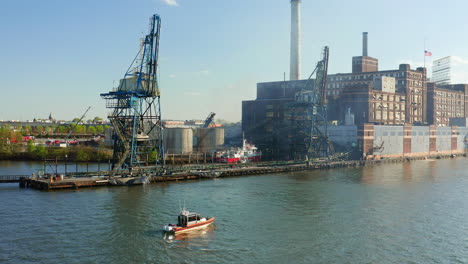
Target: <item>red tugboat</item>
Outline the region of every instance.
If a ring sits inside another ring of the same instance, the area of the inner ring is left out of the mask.
[[[216,162],[233,164],[235,163],[258,162],[261,160],[261,152],[257,152],[258,149],[252,144],[247,142],[244,138],[242,148],[233,148],[229,150],[225,151],[217,152],[216,155]]]
[[[178,217],[178,224],[169,224],[162,227],[164,232],[172,233],[176,234],[193,230],[204,228],[208,226],[214,222],[216,218],[212,217],[203,217],[197,213],[192,213],[182,208],[180,215]]]

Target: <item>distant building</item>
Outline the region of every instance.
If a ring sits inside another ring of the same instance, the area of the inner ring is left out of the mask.
[[[428,100],[427,104],[428,118],[428,123],[438,126],[450,126],[450,118],[461,118],[468,117],[468,84],[444,85],[433,83],[428,83]]]
[[[328,119],[330,124],[362,126],[368,124],[381,125],[418,126],[425,125],[448,126],[451,118],[468,117],[468,84],[453,85],[428,83],[426,68],[411,69],[410,64],[400,64],[398,69],[378,71],[378,59],[369,57],[367,53],[367,34],[363,34],[363,56],[353,57],[352,73],[341,73],[328,75],[327,80],[326,92],[328,104]],[[295,129],[295,125],[309,122],[306,115],[300,116],[301,109],[294,103],[296,94],[306,87],[314,84],[314,80],[295,80],[287,81],[257,83],[257,99],[242,101],[242,128],[246,138],[253,141],[262,151],[266,159],[294,159],[299,146],[304,146],[304,131]],[[447,69],[447,65],[442,61],[440,66]]]
[[[431,82],[433,82],[438,85],[442,85],[451,84],[451,58],[452,57],[448,56],[434,61],[433,63],[432,74]]]
[[[56,121],[54,117],[53,119],[51,112],[49,115],[48,121],[51,123],[56,123]]]
[[[383,91],[376,89],[370,84],[361,84],[352,86],[345,90],[341,99],[343,107],[354,114],[355,124],[360,124],[369,123],[390,125],[402,125],[405,123],[406,115],[406,95],[403,93],[397,93],[394,88],[393,91]]]
[[[370,86],[373,89],[392,93],[394,88],[394,92],[405,96],[405,115],[403,122],[413,124],[422,124],[427,122],[426,111],[427,92],[426,83],[426,68],[411,69],[409,64],[401,64],[397,70],[390,70],[373,72],[340,74],[329,75],[327,81],[327,95],[330,99],[331,103],[336,102],[336,106],[332,108],[328,107],[333,111],[329,115],[329,120],[344,120],[344,116],[347,110],[344,105],[340,103],[341,95],[345,89],[352,89],[347,92],[347,97],[352,96],[354,87]],[[356,120],[362,120],[356,113],[355,115]],[[350,112],[355,113],[352,107]]]
[[[356,56],[352,58],[352,73],[374,72],[378,71],[378,59],[371,57],[368,56],[368,32],[363,32],[363,43],[362,47],[363,51],[362,52],[362,56]]]
[[[294,102],[295,94],[307,85],[307,80],[296,80],[294,81],[289,81],[262,83],[257,83],[257,96],[256,100],[248,100],[242,102],[242,128],[246,139],[253,142],[262,152],[265,159],[291,159],[293,155],[290,140],[293,136],[291,126],[292,110],[290,104]]]

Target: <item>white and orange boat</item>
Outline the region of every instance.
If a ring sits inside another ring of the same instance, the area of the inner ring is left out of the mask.
[[[163,231],[165,232],[176,233],[174,234],[190,231],[199,229],[207,227],[214,222],[216,218],[212,217],[203,217],[197,213],[192,213],[182,208],[180,215],[178,217],[178,224],[170,224],[163,226]]]

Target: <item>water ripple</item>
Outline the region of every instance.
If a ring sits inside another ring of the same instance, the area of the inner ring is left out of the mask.
[[[18,189],[15,185],[0,185],[0,207],[2,228],[0,228],[0,263],[7,263],[466,263],[468,254],[468,164],[464,158],[456,159],[380,165],[371,167],[315,171],[236,178],[157,184],[142,187],[87,189],[77,191],[45,192]],[[185,202],[187,209],[197,211],[205,215],[218,217],[215,224],[199,233],[167,238],[160,230],[164,224],[174,223],[180,206]]]

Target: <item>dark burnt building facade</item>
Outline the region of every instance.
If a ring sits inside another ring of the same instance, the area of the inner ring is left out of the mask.
[[[413,124],[415,125],[427,123],[426,104],[427,99],[426,80],[426,68],[419,68],[413,71],[408,64],[401,64],[397,70],[329,75],[327,79],[328,121],[340,125],[344,124],[348,114],[354,116],[353,125],[361,125],[367,123],[395,125]],[[296,93],[306,86],[315,83],[307,80],[299,80],[295,81],[288,81],[257,83],[257,99],[242,101],[242,128],[247,139],[252,141],[263,151],[265,159],[291,159],[295,156],[297,143],[301,138],[293,128],[294,120],[299,118],[292,107]],[[382,88],[381,79],[393,79],[394,83],[393,88],[389,89]]]
[[[248,100],[242,102],[242,126],[246,139],[254,142],[257,147],[262,150],[263,155],[265,159],[284,159],[288,160],[292,158],[291,149],[291,139],[294,137],[292,127],[291,120],[293,112],[291,106],[295,101],[295,95],[306,85],[313,85],[313,83],[302,80],[292,81],[261,83],[257,83],[257,96],[256,100]]]
[[[363,34],[363,54],[352,59],[352,72],[328,75],[326,88],[328,116],[329,123],[335,125],[356,125],[361,126],[366,124],[385,125],[410,125],[415,126],[426,125],[447,126],[451,117],[468,117],[468,85],[446,85],[438,87],[428,82],[426,68],[411,69],[410,64],[400,64],[397,69],[378,71],[378,60],[367,55],[367,34]],[[295,100],[295,94],[314,82],[305,80],[257,83],[257,99],[242,101],[242,128],[247,139],[252,141],[263,151],[265,159],[293,159],[296,152],[296,147],[302,139],[297,130],[293,129],[293,123],[301,118],[296,114],[298,109],[293,107]],[[303,120],[305,124],[309,120]]]

